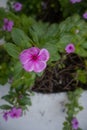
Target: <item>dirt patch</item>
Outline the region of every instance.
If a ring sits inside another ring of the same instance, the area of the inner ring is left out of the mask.
[[[48,66],[45,71],[41,77],[37,77],[34,85],[32,89],[34,91],[44,93],[54,93],[68,91],[72,91],[76,89],[78,87],[80,87],[84,89],[87,89],[87,81],[85,84],[80,81],[79,82],[76,78],[77,74],[77,70],[79,69],[81,70],[85,70],[85,67],[84,58],[82,58],[78,56],[75,54],[71,54],[67,55],[67,57],[63,62],[62,60],[57,62],[56,62],[54,66]]]

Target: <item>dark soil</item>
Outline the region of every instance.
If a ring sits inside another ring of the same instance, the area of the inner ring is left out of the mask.
[[[61,11],[61,7],[59,1],[57,0],[43,0],[41,3],[42,8],[41,6],[41,11],[38,15],[37,13],[37,20],[41,20],[45,22],[54,23],[58,23],[63,20],[63,16]]]
[[[45,71],[41,77],[37,77],[36,80],[36,81],[33,88],[31,89],[34,91],[44,93],[55,93],[59,92],[72,91],[76,89],[78,87],[80,87],[84,89],[87,89],[87,83],[84,84],[77,80],[76,79],[76,73],[77,69],[85,70],[85,66],[84,59],[80,57],[75,54],[69,54],[66,59],[62,61],[62,60],[55,63],[55,66],[52,67],[48,66]]]

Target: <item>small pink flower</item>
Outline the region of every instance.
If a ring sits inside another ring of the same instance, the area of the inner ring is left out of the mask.
[[[10,117],[13,118],[19,118],[22,114],[22,109],[20,108],[12,108],[9,113]]]
[[[70,0],[70,2],[74,4],[75,2],[76,4],[76,0]]]
[[[36,72],[40,72],[44,70],[46,67],[46,63],[49,59],[49,54],[48,50],[44,49],[42,49],[40,50],[39,48],[35,47],[31,47],[31,48],[23,50],[20,55],[19,57],[20,61],[22,64],[24,69],[27,71],[31,72],[32,71]]]
[[[83,0],[77,0],[77,3],[81,2]]]
[[[4,112],[3,117],[5,120],[6,122],[8,120],[9,112]]]
[[[2,28],[3,28],[3,30],[10,32],[12,29],[14,24],[13,21],[9,20],[6,18],[4,18],[4,24]]]
[[[72,123],[72,128],[76,130],[78,129],[79,125],[79,124],[78,120],[74,117],[72,120],[71,125]]]
[[[13,9],[18,12],[19,11],[23,10],[22,9],[22,4],[18,2],[17,2],[13,4]]]
[[[73,53],[75,51],[75,47],[74,44],[71,43],[67,45],[65,49],[67,53]]]
[[[83,14],[83,18],[86,19],[87,19],[87,11]]]
[[[70,1],[72,4],[81,2],[83,0],[70,0]]]

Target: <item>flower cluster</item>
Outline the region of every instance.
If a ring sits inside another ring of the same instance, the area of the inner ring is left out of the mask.
[[[71,122],[72,126],[73,129],[77,130],[79,126],[79,122],[78,122],[77,118],[74,117]]]
[[[14,108],[16,107],[13,108],[9,111],[4,112],[3,117],[7,122],[8,118],[9,117],[14,118],[18,118],[22,116],[22,109],[20,108]]]
[[[86,19],[87,19],[87,11],[83,14],[83,18]]]
[[[13,9],[17,12],[21,11],[22,9],[22,4],[18,2],[17,2],[13,4]]]
[[[11,32],[13,27],[14,23],[13,21],[6,18],[4,18],[4,24],[2,28],[5,32],[6,31]]]
[[[70,0],[70,2],[74,4],[74,3],[78,3],[82,1],[83,0]]]
[[[65,49],[68,54],[71,53],[73,53],[75,51],[75,47],[74,44],[70,43],[66,46],[66,48]]]

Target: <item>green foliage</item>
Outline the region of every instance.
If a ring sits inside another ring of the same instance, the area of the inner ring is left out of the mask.
[[[29,37],[21,30],[17,28],[13,28],[11,35],[12,37],[13,42],[19,46],[21,46],[23,48],[27,48],[31,46]]]
[[[87,72],[84,70],[77,70],[77,78],[76,76],[77,80],[78,80],[83,83],[85,84],[87,81]]]
[[[2,106],[1,104],[0,109],[7,110],[11,109],[12,107],[6,104],[3,105]]]
[[[4,47],[8,53],[8,54],[14,58],[15,58],[19,59],[18,58],[20,50],[19,49],[16,45],[11,43],[6,43],[8,44],[4,44]]]
[[[8,0],[7,5],[8,3],[8,7],[9,7],[11,11],[15,12],[12,8],[12,3],[17,2],[19,2],[23,4],[23,7],[21,13],[24,13],[28,15],[28,16],[31,15],[37,15],[41,10],[41,1],[43,0],[31,0],[33,1],[28,0],[26,1],[22,0],[16,1],[18,0]]]
[[[14,23],[14,28],[18,28],[21,29],[26,33],[24,34],[28,33],[29,29],[30,26],[34,23],[34,19],[30,17],[28,17],[24,14],[22,14],[19,16],[18,16],[15,14],[9,11],[7,11],[3,8],[0,8],[0,28],[4,27],[3,26],[3,22],[4,18],[6,18],[13,21]],[[6,31],[3,31],[1,28],[0,33],[0,37],[1,39],[4,35],[5,40],[9,42],[12,42],[11,35],[11,33]]]
[[[64,21],[59,24],[59,33],[57,35],[58,41],[57,46],[60,52],[64,52],[65,50],[66,45],[69,43],[73,43],[75,46],[75,53],[82,57],[87,57],[86,49],[87,51],[86,47],[87,37],[86,39],[87,35],[86,37],[87,31],[87,23],[83,20],[81,19],[79,15],[75,14],[77,15],[73,15],[72,17],[69,17]]]
[[[4,84],[8,82],[9,77],[11,73],[11,61],[10,57],[4,48],[4,47],[3,43],[1,46],[0,44],[0,84],[4,85]]]
[[[63,17],[71,16],[72,15],[76,13],[77,13],[82,16],[82,15],[85,11],[87,8],[87,4],[86,3],[87,1],[86,0],[80,1],[82,2],[71,3],[70,0],[65,0],[61,1],[63,0],[57,0],[59,1],[61,6],[61,10],[63,14]]]
[[[71,122],[74,117],[76,117],[77,114],[82,110],[83,110],[83,108],[80,104],[79,106],[79,99],[83,91],[81,88],[76,89],[74,92],[69,92],[67,93],[68,99],[69,100],[67,104],[66,103],[67,112],[66,121],[62,124],[64,125],[63,130],[73,130]],[[79,127],[78,130],[81,130]]]

